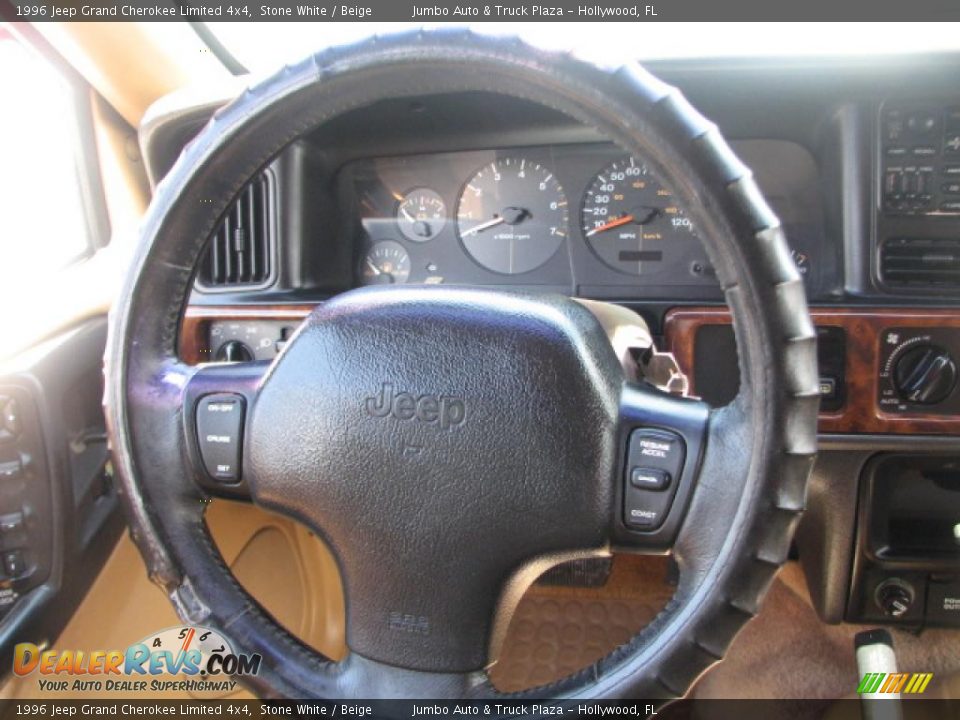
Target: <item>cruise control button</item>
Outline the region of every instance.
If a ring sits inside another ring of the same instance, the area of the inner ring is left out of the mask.
[[[673,463],[677,461],[680,450],[679,444],[675,438],[666,438],[658,436],[636,437],[635,442],[637,450],[637,455],[642,458],[649,458],[659,461]]]
[[[657,491],[665,490],[669,485],[671,479],[669,474],[663,470],[639,467],[631,469],[630,481],[634,488]]]
[[[657,506],[653,507],[645,504],[643,505],[636,505],[629,507],[626,519],[627,524],[638,529],[654,529],[662,523],[663,508]]]
[[[196,420],[198,447],[207,473],[216,480],[226,482],[234,482],[240,479],[241,442],[244,411],[244,402],[241,396],[233,394],[216,394],[203,397],[197,405]]]

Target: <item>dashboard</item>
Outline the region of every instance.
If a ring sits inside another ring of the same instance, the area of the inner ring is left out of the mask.
[[[825,621],[960,627],[960,610],[944,601],[960,593],[956,543],[946,529],[960,517],[960,374],[960,56],[690,62],[656,64],[649,69],[680,88],[717,125],[754,176],[781,222],[805,284],[817,333],[821,392],[820,447],[797,545],[814,606]],[[728,310],[686,207],[642,157],[629,157],[596,133],[547,108],[503,96],[453,93],[385,102],[332,120],[282,152],[241,195],[217,233],[188,303],[180,335],[180,353],[185,362],[271,360],[317,304],[339,292],[370,284],[465,284],[563,294],[614,302],[644,317],[659,349],[672,352],[695,394],[718,407],[738,393],[738,355]],[[141,129],[149,166],[156,181],[217,105],[185,103]],[[255,266],[238,266],[229,253],[244,217],[256,218]],[[937,536],[918,546],[900,530],[920,523]]]
[[[640,157],[627,156],[613,144],[566,144],[366,159],[347,165],[340,174],[341,192],[355,250],[355,285],[415,283],[529,287],[591,297],[634,297],[640,291],[668,297],[719,296],[716,274],[685,208]],[[735,143],[735,150],[752,165],[791,241],[793,256],[812,293],[819,291],[824,277],[829,278],[835,266],[826,248],[816,164],[810,153],[795,143],[767,140],[748,140]]]

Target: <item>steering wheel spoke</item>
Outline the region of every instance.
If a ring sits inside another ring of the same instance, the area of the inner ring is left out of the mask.
[[[250,499],[251,468],[243,459],[248,447],[247,431],[250,412],[255,402],[263,376],[270,364],[266,362],[203,365],[191,377],[183,391],[183,408],[185,443],[196,483],[209,494],[236,499]]]
[[[614,507],[614,537],[625,549],[661,551],[669,549],[675,539],[699,472],[710,416],[710,407],[703,401],[669,394],[645,383],[626,384],[621,396],[620,423],[624,462],[616,482],[616,501]]]

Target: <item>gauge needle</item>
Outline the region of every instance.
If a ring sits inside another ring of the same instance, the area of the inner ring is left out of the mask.
[[[604,224],[592,229],[586,233],[586,237],[590,237],[599,233],[633,222],[636,218],[631,214],[627,214],[627,215],[611,220]]]
[[[401,207],[401,212],[406,219],[411,223],[416,223],[416,218],[410,214],[406,208]]]
[[[480,224],[462,232],[462,236],[466,236],[475,234],[489,228],[506,222],[505,217],[498,217]]]
[[[366,259],[366,263],[370,268],[376,275],[381,275],[382,272],[369,257]]]

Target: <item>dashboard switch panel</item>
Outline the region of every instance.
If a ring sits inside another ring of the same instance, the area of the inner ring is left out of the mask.
[[[960,108],[940,101],[885,105],[881,112],[880,127],[881,179],[881,206],[887,214],[960,214],[960,206],[950,180],[960,154]]]
[[[216,320],[210,323],[208,343],[210,360],[221,362],[246,362],[258,360],[272,360],[282,349],[298,325],[299,321],[277,320]]]
[[[11,384],[0,387],[0,556],[0,620],[4,617],[18,599],[48,579],[52,563],[52,501],[41,420],[33,392],[24,386]]]
[[[659,528],[663,523],[672,503],[676,490],[676,483],[672,480],[681,476],[685,455],[685,447],[682,439],[674,433],[656,429],[639,429],[631,432],[628,448],[624,498],[624,522],[630,529],[649,531]]]

